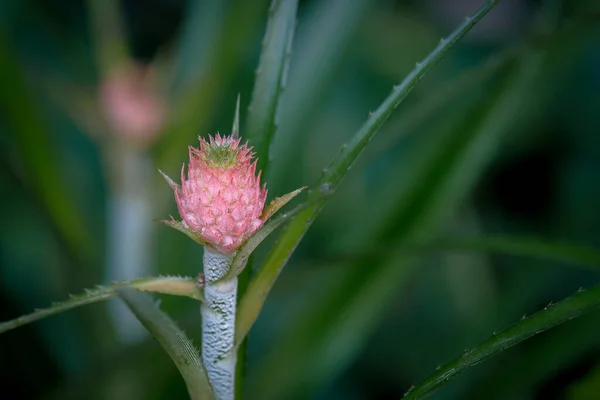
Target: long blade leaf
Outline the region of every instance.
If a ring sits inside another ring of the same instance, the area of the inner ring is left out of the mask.
[[[437,252],[491,253],[496,254],[538,258],[552,261],[563,262],[586,267],[596,270],[600,269],[600,251],[595,248],[577,243],[550,240],[536,237],[527,237],[503,235],[497,236],[465,237],[442,238],[426,242],[406,242],[374,248],[360,253],[341,254],[328,256],[321,259],[310,260],[310,265],[314,265],[338,263],[347,263],[359,261],[374,261],[380,259],[391,248],[401,251],[406,254],[419,254]]]
[[[248,260],[253,252],[260,244],[265,239],[276,229],[284,223],[292,219],[308,206],[311,203],[304,203],[287,213],[282,213],[275,218],[270,220],[241,246],[236,253],[233,259],[230,269],[226,275],[220,279],[224,281],[230,279],[239,275],[244,269]],[[295,194],[291,193],[287,199],[283,198],[280,198],[284,204],[303,189],[298,189]],[[283,204],[279,204],[280,208]]]
[[[165,130],[167,134],[163,136],[160,143],[156,147],[157,165],[173,165],[178,163],[172,160],[181,160],[181,152],[196,136],[198,132],[205,132],[207,124],[213,116],[215,108],[219,98],[224,92],[224,85],[230,81],[231,77],[244,54],[250,40],[254,38],[254,32],[262,21],[266,4],[266,0],[248,1],[238,0],[231,3],[218,32],[213,39],[217,42],[210,46],[210,52],[205,58],[200,73],[192,80],[184,82],[179,93],[175,94],[173,113]]]
[[[324,192],[332,193],[372,137],[400,103],[433,66],[488,12],[495,6],[498,0],[490,0],[471,17],[467,18],[458,28],[438,45],[407,77],[400,85],[396,86],[392,92],[353,137],[348,144],[344,146],[324,173],[318,185],[318,190],[312,190],[312,198],[319,196]],[[236,341],[241,341],[246,335],[256,319],[271,288],[280,272],[319,212],[326,202],[326,197],[303,212],[288,225],[255,278],[250,284],[247,291],[240,304],[236,329]]]
[[[139,279],[115,283],[109,286],[99,286],[93,289],[86,290],[83,294],[71,296],[68,300],[56,303],[47,308],[35,310],[31,313],[6,322],[0,323],[0,334],[19,327],[50,316],[75,308],[109,299],[117,296],[117,290],[128,287],[144,291],[188,297],[198,300],[203,300],[203,290],[199,288],[194,278],[170,276],[158,277]]]
[[[364,263],[348,266],[336,278],[336,283],[320,296],[314,299],[301,316],[296,316],[293,324],[288,324],[280,342],[271,345],[271,350],[257,374],[255,391],[269,391],[271,398],[284,397],[298,391],[308,392],[326,379],[332,380],[354,359],[376,327],[392,297],[398,293],[417,266],[418,257],[402,253],[402,249],[393,249],[382,263]],[[452,132],[436,145],[437,150],[410,183],[407,193],[399,193],[396,209],[370,234],[375,243],[385,243],[394,237],[411,242],[432,240],[450,222],[458,207],[473,187],[494,155],[503,136],[519,122],[523,123],[520,112],[532,97],[525,94],[531,93],[540,77],[540,69],[545,59],[544,52],[533,51],[520,62],[501,80],[496,83],[483,102],[478,103]],[[285,358],[288,368],[284,371],[276,368]],[[311,371],[302,373],[303,381],[298,378],[300,371]]]
[[[130,288],[123,288],[118,290],[120,296],[140,321],[159,343],[172,359],[186,383],[191,400],[206,400],[214,398],[199,352],[185,334],[167,314],[161,311],[157,304],[148,295],[136,292]]]
[[[17,61],[18,57],[5,31],[0,29],[0,66],[0,81],[4,85],[0,95],[0,114],[4,121],[4,133],[10,140],[10,147],[3,149],[3,156],[11,167],[23,172],[22,178],[26,187],[38,198],[54,227],[77,260],[83,264],[92,260],[96,256],[92,238],[87,227],[85,218],[72,193],[60,174],[58,166],[60,164],[55,157],[54,143],[43,117],[37,106],[33,93],[29,90],[23,70]]]
[[[320,111],[318,98],[327,95],[339,69],[360,25],[374,2],[370,0],[332,0],[328,1],[314,2],[303,9],[303,15],[297,31],[294,46],[294,61],[290,70],[289,81],[281,103],[279,132],[273,144],[274,148],[271,155],[277,167],[269,172],[269,186],[288,191],[285,181],[292,180],[298,162],[304,152],[307,135],[307,129],[311,128],[311,122]]]
[[[490,357],[531,337],[595,309],[600,306],[600,284],[588,290],[581,290],[563,301],[548,306],[542,310],[528,317],[524,316],[519,322],[504,330],[494,334],[488,339],[471,350],[466,350],[461,356],[440,368],[430,377],[406,393],[404,398],[408,400],[422,398],[438,389],[470,367],[479,363]]]
[[[278,111],[280,97],[284,89],[290,61],[298,0],[272,0],[258,68],[251,100],[245,137],[252,143],[258,155],[258,169],[265,171],[269,158],[269,151],[271,142],[277,128],[276,115]]]

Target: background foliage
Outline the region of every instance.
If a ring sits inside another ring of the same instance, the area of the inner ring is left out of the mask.
[[[245,387],[249,397],[336,399],[396,398],[444,364],[523,317],[598,282],[600,231],[600,26],[600,9],[594,0],[564,1],[503,0],[417,87],[372,140],[304,238],[275,285],[248,339]],[[153,63],[170,118],[161,136],[147,151],[156,167],[175,177],[198,133],[229,131],[237,94],[241,93],[242,137],[268,13],[269,1],[125,1],[112,17],[108,2],[24,0],[0,3],[0,138],[1,142],[0,319],[5,321],[104,282],[107,248],[107,202],[115,192],[110,156],[115,140],[106,128],[97,98],[99,84],[128,47],[139,63]],[[270,198],[315,182],[332,158],[390,91],[446,35],[481,4],[477,1],[309,1],[299,2],[296,32],[267,176]],[[187,398],[185,384],[167,355],[147,336],[127,345],[118,340],[109,321],[106,303],[77,309],[4,334],[0,340],[0,383],[19,398],[161,399]],[[467,371],[431,397],[435,398],[593,399],[600,384],[600,313],[592,312],[524,342]],[[201,248],[183,235],[154,223],[151,274],[195,275],[201,268]],[[161,306],[199,344],[198,303],[185,298],[161,297]],[[157,171],[147,178],[155,219],[177,214],[171,192]],[[259,248],[253,263],[260,266],[275,239],[269,238]]]

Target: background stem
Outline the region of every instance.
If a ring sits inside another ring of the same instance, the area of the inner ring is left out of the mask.
[[[148,276],[153,272],[152,264],[152,196],[149,184],[149,178],[153,170],[152,163],[147,153],[142,150],[126,146],[114,145],[110,150],[109,168],[115,168],[110,175],[112,186],[107,205],[108,222],[107,233],[107,251],[105,279],[106,283],[126,280]],[[147,336],[147,332],[128,308],[121,302],[109,302],[110,314],[116,334],[121,341],[128,343],[136,342]]]

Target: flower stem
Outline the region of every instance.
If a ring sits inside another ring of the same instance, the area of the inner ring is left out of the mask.
[[[205,303],[201,305],[202,325],[202,359],[216,399],[221,400],[234,400],[234,382],[236,363],[236,354],[233,350],[234,343],[237,288],[238,284],[237,277],[222,281],[217,281],[228,273],[232,261],[233,255],[222,254],[205,245],[204,253]]]

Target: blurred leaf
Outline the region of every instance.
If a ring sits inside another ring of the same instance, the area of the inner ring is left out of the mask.
[[[131,288],[121,288],[117,290],[119,295],[140,321],[169,355],[179,370],[186,383],[188,391],[192,400],[204,400],[213,399],[212,391],[199,352],[185,334],[167,314],[161,311],[157,303],[153,302],[150,296],[141,293],[137,293]]]
[[[261,22],[265,7],[266,0],[261,0],[250,2],[243,0],[237,0],[230,4],[223,24],[216,38],[216,42],[210,48],[210,54],[203,58],[206,64],[197,67],[201,74],[193,80],[185,83],[173,101],[172,114],[168,125],[165,129],[165,133],[156,147],[158,160],[157,164],[162,167],[179,163],[180,158],[190,141],[196,138],[198,134],[206,131],[208,123],[212,117],[220,98],[225,91],[225,85],[231,81],[231,77],[244,54],[249,40],[253,39],[253,34]]]
[[[171,62],[170,71],[172,89],[176,92],[190,84],[195,83],[200,76],[208,68],[211,56],[215,55],[215,47],[224,39],[219,36],[223,31],[223,24],[227,9],[230,5],[228,1],[207,2],[203,1],[189,1],[184,12],[184,19]]]
[[[199,288],[196,282],[193,278],[169,276],[161,276],[159,277],[138,279],[134,280],[115,283],[109,286],[99,286],[94,289],[89,289],[83,294],[71,296],[68,300],[54,304],[50,307],[37,310],[31,313],[6,322],[0,323],[0,334],[38,320],[78,307],[109,299],[117,296],[118,289],[130,287],[138,290],[172,295],[189,297],[198,300],[203,300],[203,289]]]
[[[98,144],[110,129],[100,113],[99,114],[100,106],[98,100],[94,98],[87,88],[82,88],[74,82],[65,78],[57,77],[53,77],[45,83],[46,91],[51,102],[59,106],[77,126],[82,133],[87,135]]]
[[[300,390],[307,392],[314,386],[326,379],[332,380],[356,356],[368,337],[375,329],[392,297],[397,294],[417,265],[418,258],[399,249],[393,249],[382,264],[362,263],[344,268],[335,284],[322,296],[312,299],[304,315],[296,317],[283,335],[281,341],[273,345],[256,379],[256,390],[266,393],[264,398],[280,398]],[[503,135],[511,128],[529,98],[524,94],[534,93],[532,84],[536,82],[543,56],[533,52],[514,68],[505,80],[499,82],[486,101],[479,104],[456,130],[454,134],[439,143],[439,154],[431,158],[422,175],[409,185],[410,189],[399,204],[395,213],[387,216],[377,233],[372,233],[373,242],[384,243],[395,237],[409,241],[431,240],[449,222],[459,204],[468,194],[495,153]],[[285,358],[287,369],[275,368]],[[297,379],[302,370],[303,380]]]
[[[387,134],[382,136],[381,140],[370,147],[368,157],[375,158],[384,150],[388,148],[398,141],[400,136],[412,132],[440,110],[453,102],[471,88],[481,84],[526,51],[527,47],[520,45],[515,45],[487,58],[482,62],[464,70],[455,78],[451,79],[436,89],[436,96],[424,96],[415,104],[407,107],[400,113],[399,117],[389,124],[386,129]]]
[[[311,122],[322,103],[314,100],[321,98],[326,90],[335,80],[335,76],[358,27],[370,6],[374,3],[370,0],[357,0],[350,2],[343,0],[314,2],[307,8],[296,33],[294,48],[294,62],[290,65],[289,79],[280,104],[278,134],[272,144],[271,156],[277,168],[271,170],[268,176],[270,187],[279,190],[290,190],[282,182],[293,180],[289,177],[297,171],[297,162],[307,141],[307,125]]]
[[[405,79],[402,83],[398,85],[347,144],[343,145],[341,150],[324,173],[315,189],[309,191],[309,199],[315,199],[325,193],[330,195],[335,189],[372,137],[399,104],[425,75],[446,53],[463,36],[495,5],[497,1],[489,1],[472,17],[468,18],[452,33],[437,46]],[[242,340],[246,335],[255,321],[274,282],[305,233],[326,202],[326,197],[305,210],[290,223],[280,237],[256,276],[251,282],[245,295],[241,300],[236,327],[236,337],[238,341]]]
[[[363,261],[376,262],[387,256],[390,249],[400,250],[406,254],[410,253],[420,255],[430,254],[435,252],[494,253],[505,255],[531,257],[555,261],[561,261],[577,265],[589,267],[594,270],[600,269],[600,252],[595,248],[576,243],[549,240],[535,237],[507,236],[483,236],[479,237],[456,237],[440,238],[424,243],[403,241],[395,245],[390,244],[359,253],[341,254],[334,254],[318,259],[309,260],[306,266],[325,265]]]
[[[587,266],[596,269],[600,268],[600,252],[594,248],[575,243],[557,242],[531,237],[520,237],[498,236],[496,237],[462,238],[452,238],[439,240],[425,245],[423,250],[462,252],[477,252],[496,253],[521,256],[527,256],[558,261],[563,261],[579,265]]]
[[[129,56],[127,47],[124,22],[121,17],[123,11],[119,0],[105,0],[101,1],[93,0],[88,0],[87,5],[91,26],[91,31],[94,42],[97,66],[101,75],[106,75],[110,73],[113,68],[121,66],[125,62],[129,60]]]
[[[598,365],[590,372],[580,381],[572,385],[568,390],[568,394],[565,399],[572,400],[594,400],[600,392],[600,365]]]
[[[11,150],[5,148],[5,156],[11,166],[24,174],[20,177],[26,187],[32,191],[48,214],[51,221],[66,243],[69,250],[80,263],[87,263],[94,258],[93,240],[86,226],[86,219],[74,201],[76,198],[75,193],[70,193],[69,188],[64,182],[57,167],[60,163],[56,157],[55,145],[44,120],[28,87],[22,68],[18,63],[18,56],[13,50],[5,32],[0,28],[0,67],[0,81],[4,85],[0,93],[0,111],[6,124],[6,130],[9,134]]]
[[[298,0],[272,0],[262,46],[262,50],[256,76],[249,110],[245,136],[252,144],[258,156],[258,170],[262,170],[265,175],[270,155],[270,146],[278,124],[277,118],[280,96],[285,88],[291,55]]]
[[[556,304],[547,306],[544,310],[538,312],[528,317],[524,316],[519,322],[509,328],[495,334],[487,340],[474,348],[466,351],[460,357],[440,368],[435,374],[407,392],[404,399],[416,399],[421,398],[433,392],[470,367],[537,334],[591,311],[600,306],[600,286],[596,286],[588,290],[583,290]]]

